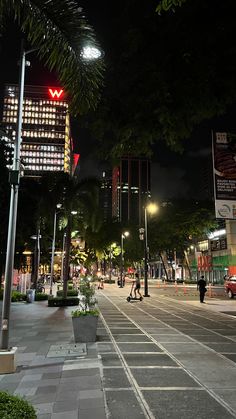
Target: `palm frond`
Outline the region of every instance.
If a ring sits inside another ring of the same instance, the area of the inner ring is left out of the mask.
[[[0,0],[0,25],[6,15],[11,16],[17,21],[21,29],[25,34],[31,46],[37,49],[40,60],[51,70],[56,70],[59,79],[66,91],[68,92],[70,100],[70,110],[74,115],[85,112],[90,108],[95,109],[100,98],[100,93],[103,82],[104,67],[104,63],[102,58],[94,60],[87,60],[83,58],[82,53],[85,46],[91,46],[100,49],[93,30],[86,20],[81,9],[76,0]]]

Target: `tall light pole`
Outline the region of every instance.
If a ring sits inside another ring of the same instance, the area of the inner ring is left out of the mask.
[[[149,257],[148,238],[148,226],[147,213],[153,214],[157,212],[158,208],[157,204],[151,203],[144,207],[144,221],[145,225],[144,232],[144,297],[151,297],[148,293],[148,261]]]
[[[33,288],[35,289],[37,288],[38,278],[39,269],[40,263],[40,240],[42,237],[40,234],[40,228],[38,228],[37,233],[37,235],[35,235],[31,236],[31,239],[35,240],[34,258],[34,262],[33,281]]]
[[[127,231],[121,234],[121,253],[120,270],[120,288],[123,288],[123,278],[124,262],[124,254],[123,256],[124,241],[125,237],[127,237],[129,236],[129,232]]]
[[[115,246],[116,248],[116,243],[112,243],[111,245],[110,243],[109,258],[109,283],[111,283],[112,269],[112,258],[113,254],[112,250],[113,250]]]
[[[9,324],[10,316],[11,296],[11,292],[13,276],[15,245],[18,198],[18,194],[20,179],[20,156],[21,134],[22,128],[23,106],[24,85],[26,60],[26,54],[32,51],[24,51],[23,41],[21,46],[20,63],[19,84],[18,89],[18,105],[17,116],[16,135],[14,143],[14,152],[12,169],[10,172],[10,179],[11,191],[9,215],[8,230],[7,247],[6,256],[5,277],[4,294],[3,299],[2,316],[1,333],[2,331],[1,342],[1,350],[9,350],[8,346],[9,342]]]
[[[62,253],[61,268],[61,284],[63,283],[63,279],[64,267],[64,259],[65,247],[65,243],[66,233],[63,233],[63,238]]]
[[[53,275],[54,277],[54,265],[55,247],[56,233],[57,215],[57,210],[59,210],[62,206],[62,204],[57,204],[56,207],[54,215],[54,222],[53,233],[52,248],[51,265],[50,285],[50,295],[52,295]]]

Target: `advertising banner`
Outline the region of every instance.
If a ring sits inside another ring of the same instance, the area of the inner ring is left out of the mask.
[[[236,219],[236,134],[225,133],[221,132],[213,132],[213,163],[214,181],[215,203],[216,218],[231,219]]]
[[[198,271],[204,271],[208,272],[212,270],[212,260],[211,256],[205,255],[200,255],[202,256],[198,256],[197,262],[198,266]]]

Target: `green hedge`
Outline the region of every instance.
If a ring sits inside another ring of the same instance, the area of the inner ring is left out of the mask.
[[[35,410],[32,405],[30,405],[27,401],[20,398],[16,396],[11,395],[6,392],[1,392],[0,390],[0,418],[7,419],[37,419],[37,416]]]
[[[26,294],[23,294],[18,291],[13,290],[12,293],[11,301],[13,302],[26,301]],[[3,289],[1,289],[0,292],[0,300],[3,300]]]
[[[68,289],[67,294],[68,297],[77,297],[78,295],[78,291],[73,289]],[[57,290],[57,297],[63,297],[63,290],[59,290],[58,292]]]
[[[75,297],[69,297],[65,299],[61,297],[54,297],[48,299],[48,306],[50,307],[54,307],[71,306],[75,306],[79,304],[79,298]]]
[[[25,301],[26,299],[26,294],[23,294],[18,291],[12,291],[12,295],[11,300],[13,302]]]
[[[36,294],[35,292],[35,301],[37,301],[48,300],[48,296],[49,298],[48,294],[42,293],[37,292]]]

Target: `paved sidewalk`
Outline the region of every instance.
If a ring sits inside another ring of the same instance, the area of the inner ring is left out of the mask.
[[[93,418],[102,419],[106,418],[104,397],[101,384],[102,370],[101,360],[98,356],[96,343],[75,345],[73,339],[72,323],[70,313],[73,308],[48,308],[46,302],[36,302],[32,304],[18,303],[12,303],[10,342],[11,346],[17,346],[17,370],[15,374],[0,375],[0,389],[24,397],[34,405],[39,419],[86,419]]]
[[[236,317],[222,313],[227,312],[236,313],[236,300],[231,301],[206,298],[206,304],[202,305],[198,300],[198,295],[183,295],[180,300],[175,292],[151,286],[149,290],[152,297],[139,302],[127,303],[126,298],[130,290],[130,286],[121,289],[115,285],[105,285],[105,289],[97,292],[101,314],[98,327],[97,343],[74,345],[71,316],[72,308],[48,308],[46,302],[36,302],[32,304],[12,303],[10,342],[12,346],[17,346],[17,370],[14,374],[0,375],[0,388],[24,397],[34,405],[39,419],[126,419],[225,419],[236,418]]]

